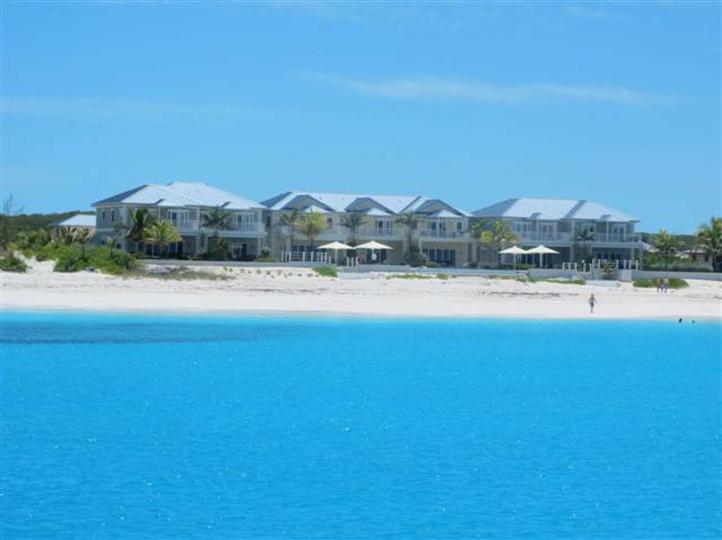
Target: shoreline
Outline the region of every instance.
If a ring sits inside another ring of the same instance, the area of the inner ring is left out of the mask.
[[[464,315],[442,314],[398,314],[363,312],[325,311],[265,310],[197,310],[193,311],[174,309],[161,310],[140,308],[134,309],[94,308],[86,309],[74,307],[20,306],[7,305],[0,303],[0,318],[4,315],[26,314],[30,315],[57,314],[65,314],[79,316],[112,316],[116,315],[125,316],[193,317],[230,319],[235,318],[268,318],[291,319],[307,318],[314,319],[372,320],[415,321],[436,321],[440,322],[497,320],[502,321],[531,321],[538,322],[603,321],[612,322],[627,321],[650,322],[676,322],[681,317],[671,316],[597,316],[597,314],[586,316],[569,316],[522,314],[480,314]],[[684,323],[722,323],[722,316],[698,315],[689,315],[682,318]]]
[[[663,294],[651,289],[634,288],[631,284],[614,282],[591,282],[584,285],[548,282],[529,283],[508,279],[491,279],[479,276],[444,279],[389,279],[389,274],[371,273],[363,276],[328,278],[317,276],[312,271],[279,267],[262,270],[215,268],[199,279],[164,279],[146,276],[117,277],[91,272],[53,273],[51,263],[34,261],[26,274],[0,273],[0,311],[66,311],[84,313],[107,313],[248,316],[285,315],[299,317],[422,319],[635,320],[722,320],[722,283],[691,280],[689,288],[676,290]],[[588,297],[593,293],[598,301],[594,314],[589,314]]]

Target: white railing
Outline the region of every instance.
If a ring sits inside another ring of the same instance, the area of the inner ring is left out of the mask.
[[[515,233],[520,241],[540,242],[569,241],[571,236],[570,233],[562,232],[527,232]]]
[[[194,220],[186,219],[184,220],[170,219],[170,222],[180,231],[194,231],[198,229],[199,224],[198,220]]]
[[[638,259],[630,260],[625,259],[618,260],[594,259],[588,262],[587,261],[575,262],[566,262],[562,263],[562,270],[572,270],[584,273],[592,271],[594,269],[599,270],[610,267],[616,270],[640,270],[640,264]]]
[[[281,258],[282,262],[314,262],[327,264],[330,260],[329,254],[324,251],[282,251]]]
[[[599,242],[626,243],[637,243],[641,241],[641,236],[637,234],[611,233],[601,233],[597,232],[594,237],[594,241]]]
[[[421,237],[442,238],[462,238],[466,236],[466,233],[456,230],[452,231],[427,229],[423,229],[419,232]]]

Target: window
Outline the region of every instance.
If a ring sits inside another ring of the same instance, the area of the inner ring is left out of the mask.
[[[101,212],[101,221],[103,221],[103,223],[106,219],[106,211],[103,209]]]
[[[111,210],[111,222],[114,223],[115,221],[115,209]]]
[[[332,227],[333,225],[333,219],[331,218],[327,218],[326,221],[326,223],[328,227]]]

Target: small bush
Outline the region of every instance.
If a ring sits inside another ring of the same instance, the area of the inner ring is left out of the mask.
[[[143,277],[154,278],[164,280],[179,280],[177,281],[192,280],[225,281],[233,279],[231,276],[219,274],[213,272],[202,270],[195,270],[183,266],[179,267],[173,267],[150,271],[141,271],[133,272],[132,275],[138,277]]]
[[[7,272],[14,272],[23,273],[27,271],[27,264],[21,259],[16,256],[13,252],[9,252],[8,254],[0,258],[0,270]]]
[[[443,273],[438,273],[437,275],[436,273],[436,278],[440,280],[449,280],[451,276],[449,274]]]
[[[269,256],[262,256],[255,259],[255,262],[271,263],[275,263],[279,261],[278,260],[275,256],[267,255]]]
[[[88,267],[88,259],[82,256],[80,250],[69,247],[59,250],[59,252],[55,258],[54,272],[75,272],[83,270]]]
[[[633,281],[633,286],[639,288],[657,288],[657,279],[637,279]],[[681,289],[686,288],[690,285],[687,281],[681,278],[669,278],[669,288],[674,289]]]
[[[98,247],[88,252],[88,266],[94,267],[102,272],[115,275],[120,275],[128,273],[138,269],[140,264],[134,256],[124,251],[118,250],[112,250],[106,247]]]
[[[337,271],[334,267],[326,266],[321,267],[314,267],[313,270],[317,275],[324,277],[334,277],[332,278],[338,277]]]
[[[413,274],[410,273],[406,274],[394,274],[387,276],[387,279],[397,279],[418,280],[425,280],[434,278],[430,275],[420,274]]]
[[[434,261],[428,260],[423,264],[428,268],[437,268],[440,266],[439,263],[438,263]]]

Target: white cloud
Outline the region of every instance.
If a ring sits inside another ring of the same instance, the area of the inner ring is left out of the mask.
[[[367,80],[308,73],[304,76],[323,83],[347,89],[361,95],[407,100],[430,101],[449,101],[479,103],[500,103],[515,104],[539,102],[592,102],[628,105],[648,105],[671,101],[672,97],[655,94],[620,86],[578,85],[539,83],[529,83],[508,85],[478,81],[432,78],[407,78],[380,80]]]
[[[27,115],[68,119],[75,119],[83,121],[99,122],[123,120],[152,123],[171,123],[179,121],[203,124],[220,120],[231,120],[239,118],[249,113],[252,109],[230,104],[177,104],[160,102],[104,99],[94,98],[4,98],[0,103],[0,111],[4,115]]]

